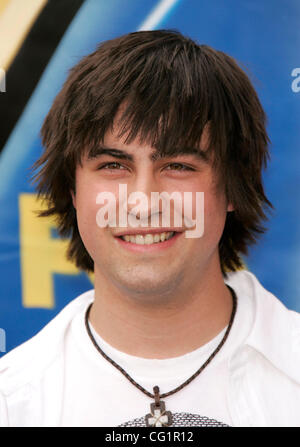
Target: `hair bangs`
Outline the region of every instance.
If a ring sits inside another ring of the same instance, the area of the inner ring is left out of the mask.
[[[68,126],[69,144],[65,154],[73,153],[78,163],[84,151],[88,151],[105,138],[105,134],[111,127],[118,128],[118,138],[124,138],[124,143],[129,143],[136,139],[157,149],[161,154],[172,155],[186,147],[198,147],[205,126],[214,114],[214,98],[212,92],[219,87],[212,79],[209,68],[200,56],[202,49],[191,41],[182,39],[177,36],[158,48],[158,42],[152,41],[144,44],[143,48],[123,54],[124,50],[120,41],[118,48],[113,47],[109,50],[102,46],[102,61],[87,73],[83,65],[80,77],[77,70],[76,90],[73,94],[72,108],[68,116]],[[122,62],[115,61],[116,69],[111,72],[111,60],[117,53]],[[101,65],[101,72],[97,69]],[[107,67],[107,58],[110,63]],[[82,104],[87,104],[83,109]]]

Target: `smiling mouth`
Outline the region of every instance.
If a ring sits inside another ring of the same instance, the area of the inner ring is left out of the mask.
[[[125,235],[119,236],[121,239],[127,242],[139,245],[146,245],[157,244],[163,242],[172,238],[177,233],[173,231],[171,232],[165,232],[152,234],[148,233],[144,235],[140,234],[131,235]]]

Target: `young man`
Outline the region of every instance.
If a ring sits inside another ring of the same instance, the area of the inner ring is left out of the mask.
[[[289,310],[259,283],[258,279],[244,267],[240,257],[265,229],[261,224],[265,207],[272,207],[263,190],[261,172],[269,156],[264,111],[248,78],[231,57],[206,45],[200,45],[174,31],[159,30],[132,33],[102,44],[74,67],[45,120],[42,131],[45,152],[36,165],[38,190],[49,202],[49,210],[42,215],[57,215],[61,236],[70,235],[69,258],[80,268],[95,273],[95,288],[74,299],[37,335],[5,356],[0,362],[0,419],[3,426],[219,426],[300,426],[300,358],[297,340],[300,330],[300,315]],[[162,194],[160,201],[151,201],[156,192]]]

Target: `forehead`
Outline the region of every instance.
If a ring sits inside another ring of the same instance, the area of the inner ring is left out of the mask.
[[[137,138],[130,142],[126,142],[126,136],[119,136],[119,127],[114,126],[107,131],[104,137],[102,148],[115,149],[121,152],[125,152],[131,155],[135,158],[140,158],[148,156],[153,158],[158,157],[159,153],[157,149],[153,147],[148,143],[144,142]]]
[[[205,128],[202,135],[200,143],[195,147],[180,146],[171,151],[164,152],[154,147],[149,143],[144,141],[138,136],[132,141],[126,141],[127,135],[121,135],[120,126],[117,124],[113,124],[104,135],[103,142],[89,148],[86,155],[88,159],[96,158],[104,154],[116,156],[120,156],[120,158],[126,158],[131,161],[142,159],[146,157],[153,161],[170,156],[175,157],[173,156],[187,155],[192,156],[199,160],[207,162],[209,161],[207,152],[209,141],[209,135],[207,125]]]

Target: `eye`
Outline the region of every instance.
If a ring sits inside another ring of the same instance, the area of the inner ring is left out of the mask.
[[[117,162],[110,162],[108,163],[103,164],[98,167],[99,171],[101,169],[112,170],[127,169],[119,163]]]
[[[191,167],[187,165],[181,163],[173,162],[175,163],[171,163],[165,168],[168,170],[173,170],[181,172],[182,171],[193,171],[195,170]]]

